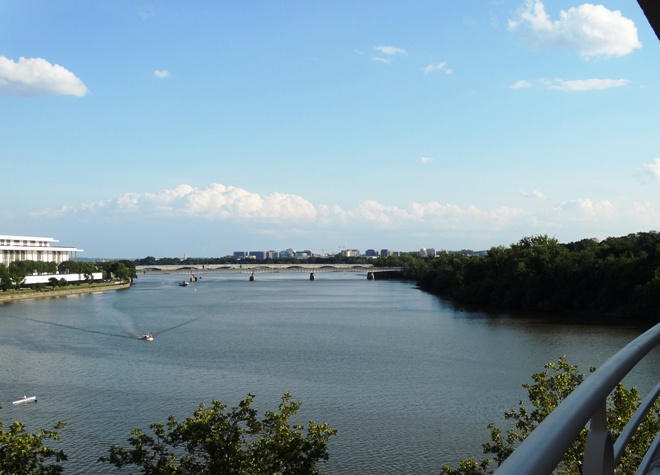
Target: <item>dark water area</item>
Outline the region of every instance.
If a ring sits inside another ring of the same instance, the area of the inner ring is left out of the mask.
[[[112,443],[123,444],[132,429],[167,420],[169,414],[183,420],[200,405],[216,399],[235,406],[248,393],[255,394],[255,406],[260,412],[275,409],[286,391],[303,401],[299,421],[327,421],[340,432],[330,441],[330,461],[321,467],[326,474],[437,474],[443,464],[479,454],[488,436],[487,423],[502,421],[502,413],[526,395],[521,385],[562,354],[586,372],[589,366],[598,366],[643,331],[642,325],[571,324],[543,316],[508,315],[457,309],[409,283],[367,280],[364,274],[325,273],[310,282],[304,274],[260,274],[255,282],[248,282],[246,275],[209,275],[185,288],[177,285],[183,276],[141,276],[129,290],[0,304],[0,415],[6,425],[17,418],[30,428],[49,427],[59,420],[68,422],[59,444],[70,457],[64,468],[66,474],[119,473],[113,467],[96,463]],[[656,351],[630,377],[628,383],[647,391],[660,377],[660,354]],[[39,403],[12,407],[11,401],[25,394],[38,396]],[[137,338],[148,331],[155,335],[152,343]]]

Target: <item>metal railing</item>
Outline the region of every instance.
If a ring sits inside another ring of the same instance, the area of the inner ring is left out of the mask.
[[[593,373],[577,388],[552,412],[543,421],[521,444],[495,472],[495,475],[538,475],[551,474],[583,428],[591,421],[584,454],[582,475],[612,475],[628,444],[637,428],[660,394],[660,383],[649,393],[614,444],[606,421],[607,397],[638,362],[660,343],[660,323],[628,344]],[[659,434],[649,448],[638,469],[637,475],[659,474],[660,434]]]

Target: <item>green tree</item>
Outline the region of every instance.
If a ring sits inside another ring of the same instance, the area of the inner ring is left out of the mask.
[[[9,284],[11,288],[16,290],[20,289],[24,282],[25,278],[28,273],[26,269],[25,265],[21,265],[23,261],[16,261],[10,263],[8,267],[8,278]]]
[[[7,290],[11,287],[11,283],[8,270],[6,266],[4,264],[0,263],[0,290]]]
[[[546,364],[543,372],[532,375],[533,383],[522,384],[527,391],[529,401],[533,407],[529,409],[522,400],[516,409],[512,408],[505,412],[504,417],[510,423],[507,430],[500,429],[493,423],[488,425],[491,441],[482,445],[483,452],[487,457],[481,460],[468,459],[460,461],[456,469],[447,465],[442,468],[441,475],[490,475],[542,421],[584,380],[584,375],[579,372],[577,366],[571,365],[561,356],[558,361]],[[651,412],[647,415],[629,444],[617,468],[617,474],[634,474],[646,451],[660,429],[660,404],[657,400]],[[627,389],[620,383],[608,398],[607,419],[613,440],[617,439],[641,402],[639,394],[635,388]],[[557,475],[578,475],[582,473],[581,469],[587,432],[585,427],[564,456],[557,468],[553,473]]]
[[[62,450],[58,451],[46,445],[45,441],[50,440],[55,441],[59,440],[58,430],[65,428],[66,424],[59,422],[50,430],[40,429],[35,433],[27,432],[23,423],[15,420],[6,430],[0,417],[0,475],[56,475],[62,473],[62,466],[56,462],[66,461],[67,457]],[[54,459],[55,463],[50,463]]]
[[[237,406],[230,409],[224,404],[214,400],[209,408],[202,403],[192,417],[178,423],[171,415],[165,424],[159,423],[150,425],[153,435],[146,434],[140,429],[135,429],[128,440],[131,448],[125,448],[115,445],[110,448],[109,457],[100,457],[99,462],[109,463],[117,467],[136,466],[142,474],[165,475],[173,474],[194,475],[216,475],[319,474],[317,463],[328,459],[327,443],[336,430],[329,427],[327,423],[317,424],[310,421],[305,432],[303,425],[290,425],[290,418],[295,415],[301,405],[301,401],[292,401],[290,392],[282,397],[278,412],[267,411],[264,418],[259,421],[256,410],[252,406],[254,396],[250,394]]]

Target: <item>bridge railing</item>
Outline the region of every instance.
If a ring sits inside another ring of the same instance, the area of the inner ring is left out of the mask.
[[[660,383],[649,393],[614,445],[606,420],[607,397],[638,362],[660,343],[660,323],[628,344],[588,377],[552,412],[543,421],[521,444],[495,472],[495,475],[550,475],[560,462],[563,456],[585,426],[590,421],[590,429],[587,437],[582,471],[583,475],[612,475],[629,442],[637,428],[660,394]],[[647,474],[660,475],[660,440],[660,433],[649,449],[636,473],[640,475]]]

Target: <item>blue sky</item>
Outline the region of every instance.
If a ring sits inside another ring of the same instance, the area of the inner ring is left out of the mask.
[[[0,1],[0,155],[2,166],[0,233],[52,237],[85,250],[85,257],[223,256],[235,250],[306,249],[333,253],[345,248],[415,250],[425,247],[475,250],[514,243],[524,236],[547,234],[563,242],[656,230],[660,221],[660,43],[636,2],[615,0],[592,4],[561,0],[450,1],[446,0],[393,1],[228,0],[218,1]]]

